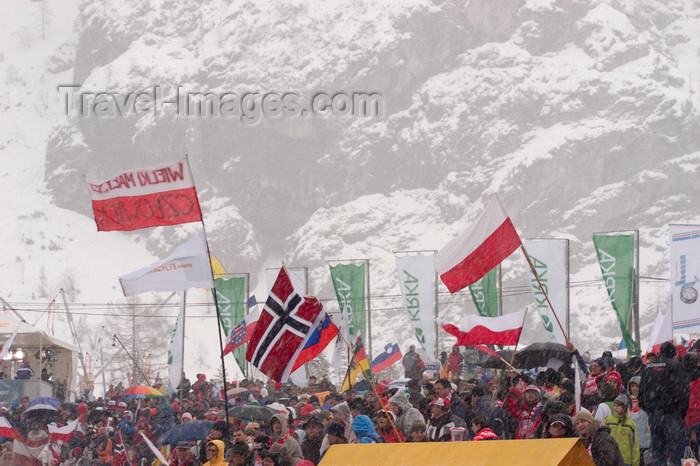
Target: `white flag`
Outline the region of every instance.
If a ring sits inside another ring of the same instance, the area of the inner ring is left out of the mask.
[[[648,345],[647,352],[652,352],[655,345],[659,345],[664,342],[673,340],[673,325],[672,312],[668,311],[665,315],[662,315],[660,310],[657,306],[657,315],[651,333]]]
[[[183,370],[183,345],[184,341],[183,337],[185,312],[186,292],[183,292],[179,314],[177,318],[175,327],[172,334],[169,347],[168,360],[168,393],[175,393],[180,382]]]
[[[341,321],[339,327],[339,334],[336,341],[336,344],[332,358],[331,365],[336,373],[340,375],[341,371],[342,356],[347,348],[345,341],[349,341],[350,338],[349,333],[349,328],[347,306],[344,306],[341,313]],[[342,335],[345,339],[344,341],[341,335]]]
[[[435,273],[435,253],[424,254],[396,256],[397,273],[405,307],[416,338],[431,360],[434,359],[435,347],[435,284],[436,280]]]
[[[206,238],[204,230],[200,230],[194,237],[177,247],[173,253],[165,259],[119,278],[125,297],[149,291],[183,291],[192,287],[207,288],[214,288],[214,283],[207,248]]]
[[[21,325],[21,323],[19,323],[17,327],[10,337],[5,343],[0,351],[0,360],[2,360],[8,353],[13,343],[13,341]]]
[[[567,260],[566,256],[567,250],[567,240],[555,239],[544,239],[540,240],[526,240],[524,244],[532,261],[542,286],[547,294],[546,298],[530,268],[529,272],[530,288],[543,325],[547,331],[551,341],[565,344],[567,340],[562,330],[567,328]],[[547,301],[547,296],[556,314],[556,318]]]
[[[700,272],[700,225],[686,225],[670,224],[669,228],[670,238],[670,277],[671,295],[673,299],[672,318],[674,331],[681,333],[697,333],[700,328]]]

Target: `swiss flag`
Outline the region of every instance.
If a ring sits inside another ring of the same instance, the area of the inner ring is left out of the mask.
[[[463,233],[451,241],[438,252],[436,258],[436,268],[441,279],[452,294],[476,282],[488,272],[514,252],[522,243],[514,227],[506,213],[498,197],[494,197],[486,208],[472,225]]]

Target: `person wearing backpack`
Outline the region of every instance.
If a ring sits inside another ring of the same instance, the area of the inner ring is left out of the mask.
[[[357,443],[385,443],[385,440],[378,435],[370,418],[365,415],[357,415],[352,422],[352,429],[357,438]]]

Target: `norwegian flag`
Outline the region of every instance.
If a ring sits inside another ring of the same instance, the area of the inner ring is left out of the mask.
[[[121,434],[119,434],[118,439],[114,448],[112,457],[111,466],[123,466],[128,463],[128,459]]]
[[[272,288],[269,296],[257,322],[246,351],[246,359],[271,379],[285,383],[289,377],[294,362],[319,322],[325,316],[322,305],[315,297],[303,297],[296,292],[287,273],[286,269],[282,267]]]

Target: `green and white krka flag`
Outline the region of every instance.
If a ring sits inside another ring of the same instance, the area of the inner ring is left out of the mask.
[[[168,394],[176,393],[177,388],[180,383],[183,370],[183,356],[184,350],[183,346],[184,340],[183,334],[184,330],[184,319],[186,295],[186,290],[182,295],[180,310],[176,322],[175,327],[171,336],[169,347],[167,364],[168,366]]]
[[[528,275],[530,288],[543,325],[547,331],[551,341],[565,344],[567,340],[562,330],[567,328],[567,310],[568,306],[567,295],[567,240],[553,239],[534,239],[524,241],[524,245],[531,259],[542,287],[538,283],[537,279],[530,269]],[[556,313],[556,317],[552,311],[552,307]]]
[[[498,278],[498,266],[491,270],[479,280],[468,287],[474,303],[480,316],[489,317],[498,317],[499,308],[497,284]]]
[[[397,274],[405,308],[416,338],[424,350],[430,355],[435,354],[435,321],[434,317],[435,301],[435,285],[436,281],[435,264],[435,252],[396,256]]]
[[[620,235],[592,235],[602,273],[604,284],[610,298],[611,304],[617,315],[624,341],[630,355],[640,355],[640,350],[628,329],[628,321],[631,313],[634,282],[634,260],[635,236],[630,234]]]
[[[246,289],[246,276],[241,277],[219,278],[215,279],[215,283],[219,310],[220,322],[225,336],[229,335],[232,328],[245,318],[245,303],[247,302]],[[242,371],[245,367],[246,361],[245,359],[246,346],[244,345],[233,351],[234,358]]]
[[[354,340],[358,334],[367,335],[366,320],[366,297],[365,293],[366,273],[366,264],[340,264],[335,266],[330,266],[330,271],[333,284],[341,312],[346,311],[348,316],[349,330],[350,337]]]

